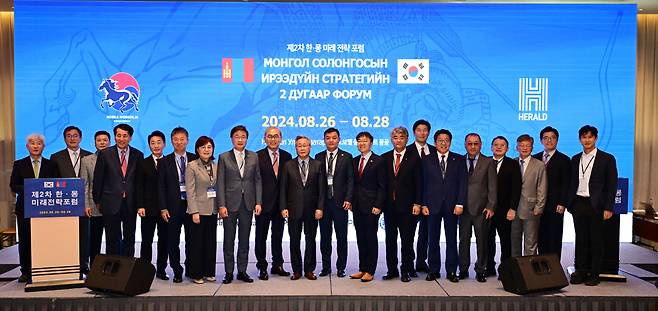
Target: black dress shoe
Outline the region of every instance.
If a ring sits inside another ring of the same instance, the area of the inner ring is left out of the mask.
[[[81,268],[80,272],[85,275],[88,275],[90,271],[89,268],[85,267]]]
[[[421,263],[416,265],[416,271],[419,272],[429,273],[429,269],[427,265],[425,263]]]
[[[578,271],[575,272],[570,275],[570,283],[574,285],[582,284],[585,280],[586,278],[586,274],[582,272]]]
[[[589,275],[585,281],[586,282],[584,282],[586,286],[596,286],[600,284],[600,280],[598,276],[593,275]]]
[[[271,269],[270,273],[273,275],[285,276],[289,276],[291,275],[289,271],[284,270],[282,266],[273,266]]]
[[[463,272],[459,272],[459,278],[460,280],[469,278],[469,272],[467,271]]]
[[[447,274],[447,278],[450,282],[455,283],[459,282],[459,278],[456,273],[452,272],[451,272]]]
[[[222,281],[223,284],[228,284],[232,283],[233,279],[233,274],[226,274],[223,280]]]
[[[291,276],[290,279],[292,280],[296,280],[300,279],[302,275],[298,272],[294,272]]]
[[[159,279],[167,281],[168,279],[169,281],[169,277],[166,273],[162,272],[163,273],[156,273],[156,277]]]
[[[19,278],[18,277],[18,282],[20,283],[24,283],[28,282],[29,278],[30,277],[26,274],[21,274]]]
[[[346,276],[346,274],[344,270],[338,270],[337,273],[337,277],[342,278]]]
[[[247,283],[253,283],[254,280],[245,272],[238,272],[236,279],[239,280],[243,281]]]
[[[180,276],[174,276],[173,281],[175,283],[182,283],[183,279],[182,280],[182,276],[178,275]]]
[[[476,280],[481,283],[487,282],[486,281],[486,277],[485,273],[476,273]]]
[[[428,273],[425,279],[427,281],[435,281],[439,276],[436,274],[431,272],[429,273]]]
[[[396,271],[394,272],[389,272],[383,276],[382,277],[383,280],[389,280],[397,278],[401,275],[398,274],[400,273]]]
[[[409,273],[402,273],[401,277],[401,281],[407,283],[405,282],[409,282],[411,281],[411,277]]]
[[[331,272],[331,270],[327,270],[323,269],[323,271],[322,269],[319,275],[321,277],[328,276]]]
[[[410,273],[409,271],[409,276],[415,278],[419,277],[418,276],[417,272],[415,271],[411,271]]]
[[[269,276],[266,270],[264,269],[262,270],[260,270],[259,273],[258,278],[261,280],[268,280],[269,278]]]

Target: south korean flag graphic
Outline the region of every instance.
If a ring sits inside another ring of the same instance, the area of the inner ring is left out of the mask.
[[[397,76],[397,84],[429,84],[429,72],[430,74],[429,65],[429,59],[398,59],[397,62],[398,67]]]

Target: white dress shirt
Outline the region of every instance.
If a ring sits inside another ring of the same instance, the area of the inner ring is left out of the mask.
[[[579,182],[578,184],[577,195],[583,197],[590,197],[589,188],[589,182],[591,175],[592,169],[596,155],[598,149],[596,148],[587,155],[584,151],[581,157],[578,169]]]

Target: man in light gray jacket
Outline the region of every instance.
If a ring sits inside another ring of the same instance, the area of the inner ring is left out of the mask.
[[[538,235],[541,215],[543,212],[546,200],[547,184],[547,179],[545,167],[542,161],[536,159],[531,156],[533,148],[534,139],[529,134],[522,134],[517,139],[517,150],[520,156],[514,159],[519,163],[522,176],[522,185],[521,194],[518,206],[516,210],[510,209],[507,214],[507,219],[512,221],[511,236],[511,255],[515,257],[522,255],[521,250],[521,244],[523,239],[523,256],[537,255]]]
[[[248,262],[249,244],[249,239],[252,223],[253,214],[259,215],[261,211],[262,185],[257,153],[246,150],[248,131],[243,125],[233,127],[230,133],[233,149],[220,155],[218,174],[218,194],[219,216],[224,220],[224,240],[223,249],[226,275],[222,283],[227,284],[232,283],[235,263],[234,249],[236,229],[238,227],[238,245],[237,264],[238,270],[237,279],[249,283],[254,281],[246,272]]]

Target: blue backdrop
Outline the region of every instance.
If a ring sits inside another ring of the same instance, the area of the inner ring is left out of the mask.
[[[146,136],[157,128],[168,134],[177,125],[188,127],[192,146],[199,134],[214,137],[219,152],[230,149],[229,129],[236,124],[245,124],[250,131],[249,149],[262,149],[264,127],[278,124],[284,132],[284,149],[294,149],[287,140],[304,133],[320,145],[324,128],[334,125],[341,130],[343,148],[355,154],[354,135],[364,129],[374,134],[377,154],[390,149],[389,134],[392,127],[400,125],[410,127],[417,118],[428,119],[435,129],[446,128],[454,132],[453,151],[464,152],[463,136],[470,131],[482,134],[485,155],[494,136],[504,135],[511,141],[524,132],[536,137],[535,151],[540,150],[539,130],[549,124],[561,130],[559,149],[570,155],[581,150],[576,130],[585,123],[599,127],[599,147],[617,156],[620,177],[632,179],[635,105],[636,5],[387,3],[282,3],[75,1],[15,1],[16,136],[18,158],[27,155],[22,138],[35,131],[47,135],[47,155],[63,148],[62,129],[72,123],[84,131],[83,147],[94,151],[92,133],[100,128],[110,131],[117,122],[130,122],[136,130],[132,145],[147,152]],[[319,152],[323,147],[315,146],[311,153]],[[513,145],[508,155],[516,156]]]

